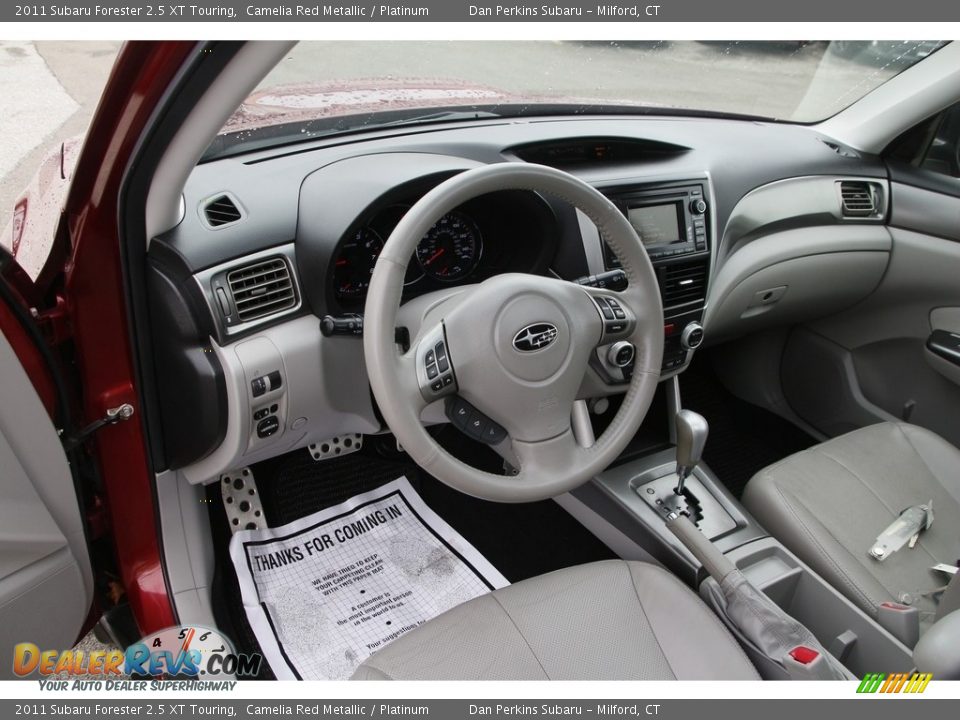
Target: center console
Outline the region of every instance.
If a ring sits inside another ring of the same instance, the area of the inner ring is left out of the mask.
[[[711,251],[714,246],[714,231],[710,200],[712,196],[708,177],[693,179],[683,179],[638,185],[622,185],[600,188],[621,211],[637,232],[653,265],[659,284],[665,319],[662,372],[665,377],[680,371],[691,361],[693,351],[704,341],[702,324],[711,266]],[[620,268],[619,260],[600,238],[595,228],[581,220],[585,246],[598,248],[597,252],[587,254],[591,272],[602,283]],[[617,354],[607,347],[598,350],[593,366],[610,382],[629,381],[631,366],[619,364]]]
[[[797,677],[797,662],[787,658],[783,663],[754,648],[727,615],[725,591],[695,548],[670,526],[679,517],[687,519],[696,542],[712,545],[727,567],[738,570],[753,587],[813,634],[818,644],[857,678],[882,667],[885,672],[908,672],[915,666],[911,649],[918,640],[905,608],[879,609],[877,619],[864,613],[778,542],[764,531],[705,464],[698,462],[709,432],[704,418],[681,408],[680,379],[675,375],[662,384],[666,392],[666,418],[661,407],[657,417],[648,416],[648,422],[668,424],[671,447],[664,445],[611,467],[571,494],[580,502],[639,547],[636,559],[654,558],[699,591],[742,644],[763,676],[771,680]]]
[[[705,181],[613,193],[608,196],[620,208],[639,235],[653,264],[657,276],[664,308],[665,336],[662,370],[668,373],[680,370],[688,363],[694,351],[703,341],[702,321],[708,286],[712,242]],[[607,269],[618,267],[619,263],[609,248],[604,247],[604,258]]]

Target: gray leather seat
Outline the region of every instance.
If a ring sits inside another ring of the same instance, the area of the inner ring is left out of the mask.
[[[956,563],[960,554],[960,451],[934,433],[906,423],[882,423],[851,432],[789,457],[759,472],[748,484],[742,502],[774,536],[865,612],[875,616],[880,602],[898,601],[902,593],[910,593],[921,614],[921,632],[931,625],[938,609],[933,599],[922,594],[946,584],[946,578],[929,570],[938,562]],[[912,550],[905,546],[881,563],[867,554],[879,534],[907,507],[933,500],[934,522]]]
[[[371,656],[352,677],[356,680],[544,680],[758,679],[757,673],[735,640],[710,610],[692,591],[663,569],[639,562],[605,561],[557,571],[503,588],[458,606],[405,635]]]

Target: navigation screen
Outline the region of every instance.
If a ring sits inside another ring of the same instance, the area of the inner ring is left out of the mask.
[[[628,208],[628,219],[640,237],[645,246],[649,246],[673,243],[681,240],[676,202],[663,205]]]

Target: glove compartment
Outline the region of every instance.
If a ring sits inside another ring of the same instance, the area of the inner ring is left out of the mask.
[[[863,300],[878,286],[888,264],[891,240],[886,228],[875,226],[824,226],[782,231],[754,239],[729,256],[718,270],[712,283],[704,322],[706,342],[712,344],[774,326],[800,323],[839,312]]]

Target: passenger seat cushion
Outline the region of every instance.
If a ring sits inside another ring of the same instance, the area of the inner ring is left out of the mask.
[[[929,569],[938,562],[954,563],[960,555],[960,452],[937,435],[921,428],[903,423],[884,423],[857,430],[796,454],[759,472],[748,484],[742,501],[768,531],[861,608],[874,615],[880,602],[898,599],[901,593],[910,592],[922,614],[922,627],[932,622],[936,607],[934,600],[919,595],[942,585],[944,580]],[[907,507],[933,500],[935,520],[931,529],[923,533],[914,549],[904,548],[881,563],[867,554],[879,534]]]

